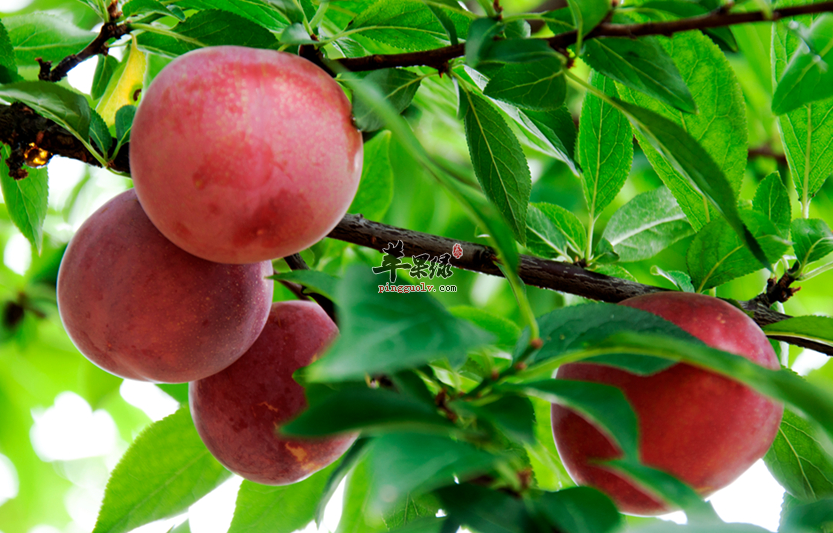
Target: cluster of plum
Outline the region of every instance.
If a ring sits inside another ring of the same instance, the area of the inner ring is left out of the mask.
[[[297,481],[335,460],[356,439],[353,434],[314,440],[293,440],[277,436],[275,429],[306,407],[303,389],[291,374],[320,355],[337,334],[336,326],[318,306],[307,302],[272,303],[271,260],[299,252],[323,238],[343,216],[357,189],[362,163],[362,138],[352,123],[351,106],[340,87],[322,70],[302,58],[280,52],[234,47],[217,47],[191,52],[168,64],[145,93],[133,123],[130,157],[135,188],[111,200],[84,223],[68,246],[58,278],[58,304],[65,328],[80,351],[101,368],[122,377],[157,382],[188,382],[194,424],[210,451],[230,470],[261,484],[285,484]],[[704,494],[726,485],[766,452],[777,431],[783,407],[726,378],[682,364],[651,376],[638,376],[606,366],[579,363],[561,366],[557,377],[610,384],[622,389],[639,418],[640,452],[643,462],[673,473]],[[764,334],[743,312],[714,297],[681,293],[657,293],[622,302],[668,319],[711,346],[744,356],[759,364],[778,369],[778,361]],[[597,461],[618,456],[618,450],[592,425],[568,408],[552,406],[553,432],[562,460],[576,481],[602,488],[624,512],[653,515],[666,509],[661,501],[599,465]]]
[[[58,307],[66,330],[80,351],[99,367],[124,378],[169,383],[189,382],[189,399],[196,428],[212,453],[232,471],[259,483],[285,484],[297,481],[333,462],[354,441],[353,435],[313,440],[295,440],[276,436],[275,429],[306,407],[303,388],[292,379],[292,373],[320,355],[337,334],[336,324],[316,305],[305,301],[272,303],[272,259],[297,253],[323,238],[341,219],[355,194],[362,168],[362,138],[352,123],[351,105],[337,83],[313,63],[287,53],[238,47],[216,47],[190,52],[167,65],[145,93],[132,126],[130,157],[134,187],[111,200],[86,220],[69,244],[58,275]]]

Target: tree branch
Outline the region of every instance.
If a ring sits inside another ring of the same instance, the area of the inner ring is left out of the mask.
[[[458,268],[496,276],[502,276],[495,251],[481,244],[458,241],[435,235],[395,227],[364,219],[361,215],[347,214],[328,237],[380,251],[390,242],[403,241],[410,256],[426,253],[432,258],[452,252],[454,244],[462,244],[463,254],[459,259],[451,258],[451,265]],[[590,299],[612,303],[617,303],[627,298],[667,290],[661,288],[596,273],[571,264],[548,260],[521,254],[520,259],[519,276],[526,284],[576,295]],[[745,310],[753,314],[753,318],[760,327],[792,317],[769,309],[757,298],[739,303]],[[833,356],[833,347],[803,339],[778,337],[786,342],[815,350]]]
[[[669,36],[679,32],[729,26],[754,22],[775,21],[785,18],[806,14],[833,12],[833,1],[782,8],[773,10],[771,20],[763,10],[743,13],[726,13],[721,9],[705,15],[677,20],[634,24],[622,24],[602,23],[583,38],[586,40],[603,37],[626,37],[631,38],[650,35],[658,35]],[[364,71],[398,67],[419,66],[437,67],[452,59],[462,56],[465,51],[465,44],[460,44],[431,50],[398,54],[378,54],[353,58],[345,58],[337,60],[344,68],[353,71]],[[562,50],[575,43],[577,36],[576,31],[570,31],[545,39],[553,49]]]
[[[54,69],[51,68],[52,63],[49,61],[44,61],[39,58],[37,60],[40,66],[39,79],[41,80],[55,82],[60,81],[73,68],[85,60],[95,55],[102,54],[107,56],[108,50],[107,42],[111,39],[118,39],[131,31],[128,25],[122,23],[121,25],[110,22],[103,25],[98,36],[78,54],[73,54],[62,59]]]

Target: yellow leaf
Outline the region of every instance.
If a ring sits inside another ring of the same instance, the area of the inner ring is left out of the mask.
[[[135,39],[133,39],[126,56],[120,63],[113,75],[95,109],[109,127],[114,125],[116,112],[125,105],[135,105],[138,99],[138,95],[143,85],[143,79],[146,67],[146,59],[144,54],[137,48]]]

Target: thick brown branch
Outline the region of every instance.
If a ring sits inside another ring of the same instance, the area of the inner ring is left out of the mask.
[[[428,66],[440,69],[450,60],[462,56],[465,51],[465,44],[459,44],[425,51],[396,54],[378,54],[353,58],[345,58],[337,60],[343,68],[352,71],[367,71],[398,67],[419,66]]]
[[[62,59],[54,69],[51,68],[51,62],[38,59],[40,65],[39,80],[55,82],[60,81],[73,68],[85,60],[95,55],[101,54],[106,55],[108,51],[107,42],[111,39],[118,39],[132,30],[125,24],[105,23],[102,27],[98,36],[87,46],[77,54],[73,54]]]
[[[763,11],[757,11],[742,13],[726,13],[720,10],[705,15],[677,20],[624,25],[620,24],[602,23],[585,36],[585,40],[602,37],[635,37],[651,35],[660,35],[669,36],[679,32],[721,27],[780,19],[806,14],[833,12],[833,1],[775,9],[770,20]],[[352,71],[365,71],[396,67],[419,66],[428,66],[435,67],[464,54],[465,48],[463,44],[430,50],[397,54],[379,54],[354,58],[346,58],[338,60],[342,67]],[[572,31],[556,35],[546,40],[553,49],[562,50],[576,42],[576,32]]]
[[[6,162],[13,177],[20,179],[27,175],[22,166],[27,163],[26,154],[35,148],[47,152],[47,160],[53,155],[59,155],[94,165],[100,165],[94,157],[81,142],[66,130],[53,122],[38,115],[28,107],[19,103],[8,106],[0,104],[0,142],[11,146],[12,152]],[[118,159],[122,167],[116,170],[127,170],[127,148]]]
[[[426,253],[431,257],[438,257],[443,254],[452,252],[454,244],[462,244],[463,254],[459,259],[451,258],[451,265],[457,268],[498,276],[503,276],[498,267],[497,256],[491,248],[475,243],[457,241],[443,237],[395,227],[367,220],[359,215],[348,214],[328,236],[336,239],[381,251],[388,243],[400,240],[404,243],[409,256]],[[661,288],[599,274],[571,264],[558,262],[521,254],[519,273],[522,280],[529,285],[568,293],[599,301],[617,303],[630,297],[666,290]],[[739,304],[752,314],[755,321],[762,326],[790,318],[790,316],[774,311],[765,306],[756,298]],[[833,348],[804,339],[782,338],[787,342],[812,349],[833,356]]]

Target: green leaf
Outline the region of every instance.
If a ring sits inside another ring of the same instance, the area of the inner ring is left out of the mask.
[[[669,246],[693,233],[691,227],[673,195],[667,187],[660,188],[638,195],[614,213],[603,232],[603,237],[609,241],[621,261],[626,262],[637,261],[650,258]]]
[[[698,292],[717,286],[739,277],[759,270],[760,266],[734,230],[721,218],[710,223],[697,233],[689,248],[686,256],[689,273],[693,284]],[[766,216],[756,211],[746,210],[740,214],[770,261],[775,262],[789,249],[789,242],[782,238],[779,231]]]
[[[794,242],[794,248],[797,259],[802,265],[806,265],[814,261],[821,259],[833,251],[833,234],[825,222],[820,219],[803,219],[799,218],[794,220],[791,225],[791,235]]]
[[[636,415],[621,390],[609,385],[560,379],[549,379],[542,381],[528,382],[518,385],[498,385],[498,390],[511,391],[537,397],[552,403],[560,404],[580,414],[616,443],[625,455],[629,457],[637,458],[638,434]]]
[[[177,8],[177,6],[173,6],[169,9],[156,0],[129,0],[122,8],[123,17],[128,17],[136,15],[142,15],[155,13],[167,16],[172,16],[182,21],[186,19],[181,9]]]
[[[106,158],[113,143],[113,139],[106,124],[99,114],[92,110],[91,109],[90,140],[95,141],[95,142],[103,156]]]
[[[439,414],[435,406],[426,404],[406,395],[383,389],[355,388],[348,388],[335,392],[316,404],[310,406],[299,416],[281,428],[281,432],[288,435],[313,437],[343,433],[360,429],[376,433],[390,431],[431,432],[447,433],[455,431],[455,427],[450,421]]]
[[[563,106],[566,95],[566,82],[559,59],[547,58],[542,60],[529,63],[509,64],[502,67],[491,79],[484,89],[484,95],[525,109],[540,110],[546,110],[555,109]]]
[[[105,0],[77,0],[80,2],[88,6],[97,14],[100,19],[108,19],[107,10],[105,4]]]
[[[536,502],[536,506],[539,510],[557,530],[573,533],[607,533],[620,529],[623,524],[623,516],[619,513],[610,498],[594,488],[582,486],[544,493]]]
[[[449,405],[456,411],[476,416],[480,420],[487,421],[497,428],[508,437],[516,441],[530,444],[534,443],[534,416],[533,407],[529,399],[522,396],[507,395],[492,401],[486,402],[454,401]]]
[[[350,76],[354,76],[364,80],[368,83],[374,84],[396,111],[401,113],[410,105],[423,77],[407,70],[391,68],[373,71],[368,73],[351,73]],[[375,131],[384,127],[384,122],[363,100],[359,99],[353,102],[353,111],[357,127],[363,131]]]
[[[822,316],[801,316],[794,317],[767,325],[763,327],[764,332],[769,336],[805,339],[833,346],[833,318]]]
[[[591,221],[594,221],[613,200],[624,184],[629,174],[633,158],[633,133],[627,118],[613,106],[588,91],[583,103],[581,112],[576,157],[582,169],[581,182]],[[614,82],[593,71],[590,80],[591,84],[609,96],[618,97]]]
[[[602,303],[597,303],[557,309],[538,318],[543,347],[529,360],[530,364],[558,360],[561,355],[576,350],[581,350],[611,335],[626,331],[661,334],[698,343],[699,341],[675,325],[651,313],[625,306]],[[635,373],[652,373],[668,367],[670,363],[653,358],[638,358],[629,359],[618,355],[618,361],[610,356],[593,360],[602,364],[613,364]],[[514,352],[518,354],[523,348],[519,345]]]
[[[374,439],[369,457],[374,475],[370,487],[371,499],[369,511],[381,511],[408,497],[413,497],[440,487],[455,484],[455,475],[460,482],[486,472],[499,458],[463,442],[433,435],[398,433],[381,436]]]
[[[598,239],[598,241],[592,255],[593,266],[615,263],[619,261],[619,256],[614,250],[611,243],[605,238]]]
[[[370,513],[371,498],[370,485],[374,477],[369,457],[364,457],[353,469],[348,478],[345,489],[341,516],[336,533],[366,533],[384,531],[384,527],[381,515],[377,509]]]
[[[342,456],[341,460],[337,463],[335,468],[331,471],[321,492],[322,494],[318,501],[314,514],[316,525],[320,530],[324,517],[326,507],[332,497],[336,491],[341,482],[350,471],[364,456],[367,450],[367,446],[372,440],[359,437],[353,444]]]
[[[460,104],[460,115],[463,119],[471,158],[476,177],[488,199],[497,207],[519,242],[525,243],[526,213],[531,191],[531,177],[525,156],[517,139],[500,114],[487,100],[464,88],[461,83],[459,92]]]
[[[665,104],[687,113],[695,113],[697,109],[694,99],[671,58],[655,37],[642,37],[637,39],[608,37],[589,40],[585,45],[585,52],[582,58],[595,70],[616,81],[656,99]]]
[[[318,41],[312,39],[303,24],[299,22],[294,22],[283,30],[280,35],[280,42],[286,44],[309,45],[313,45],[318,44]]]
[[[137,110],[136,106],[128,105],[122,107],[116,112],[115,119],[116,138],[119,145],[123,145],[129,141],[134,117]]]
[[[472,22],[467,40],[465,44],[465,60],[466,64],[473,68],[477,67],[492,45],[494,39],[501,31],[503,27],[499,22],[493,19],[483,17]]]
[[[708,204],[714,206],[733,230],[737,233],[744,245],[748,247],[752,254],[763,266],[770,268],[769,261],[752,233],[743,223],[735,199],[735,192],[727,178],[706,150],[684,129],[677,124],[653,112],[619,101],[637,131],[641,143],[650,142],[656,154],[662,154],[653,164],[662,177],[664,171],[660,165],[674,165],[674,176],[685,178],[685,183],[675,179],[664,179],[665,183],[674,194],[693,227],[697,229],[702,227],[703,221],[694,215],[698,209],[702,212],[705,221],[709,221]],[[700,204],[697,209],[692,209],[692,205],[698,205],[689,193],[695,194]],[[687,192],[681,192],[684,188]]]
[[[257,48],[277,48],[278,42],[274,35],[265,28],[233,13],[214,9],[197,12],[186,20],[167,30],[164,34],[147,32],[141,33],[137,38],[139,48],[145,51],[168,57],[175,57],[200,48],[221,45],[233,45]]]
[[[405,496],[404,501],[390,512],[385,512],[383,518],[388,529],[394,531],[405,527],[421,519],[434,518],[439,510],[439,502],[435,496],[431,494],[424,494],[414,497],[409,494]]]
[[[363,379],[366,373],[374,374],[418,367],[430,361],[447,357],[453,362],[463,363],[467,350],[486,342],[486,335],[465,322],[455,318],[438,302],[424,293],[397,294],[393,293],[380,294],[379,282],[388,278],[377,278],[369,268],[356,266],[348,271],[336,291],[336,299],[341,305],[338,316],[341,335],[326,356],[307,367],[306,376],[309,381],[341,381],[355,378]]]
[[[811,503],[806,503],[794,502],[794,504],[783,511],[779,532],[784,533],[806,533],[811,532],[815,533],[826,532],[833,521],[833,499],[828,499]]]
[[[87,142],[89,138],[89,131],[91,118],[89,105],[85,97],[80,94],[53,83],[42,81],[24,81],[0,86],[0,97],[10,101],[18,101],[27,105],[40,115],[54,121],[68,130],[81,141]]]
[[[105,56],[99,55],[97,61],[96,67],[91,88],[91,96],[93,100],[97,100],[101,98],[106,90],[108,84],[119,65],[119,61],[114,57],[110,55]]]
[[[43,224],[47,213],[48,203],[48,179],[46,169],[27,169],[29,176],[17,181],[9,175],[9,168],[6,163],[6,159],[10,156],[11,150],[8,145],[0,145],[0,185],[2,189],[3,199],[10,218],[23,235],[40,253],[43,242]]]
[[[494,490],[478,485],[462,483],[441,488],[437,493],[450,519],[461,523],[471,530],[493,533],[525,533],[539,530],[533,518],[527,509],[523,500],[512,496],[504,492]]]
[[[203,496],[218,486],[229,477],[230,473],[215,460],[203,443],[194,427],[189,409],[186,405],[172,415],[151,425],[137,437],[114,469],[106,486],[104,498],[93,533],[123,533],[153,521],[178,515]]]
[[[670,20],[695,17],[705,15],[720,7],[719,3],[713,0],[707,0],[699,3],[689,2],[682,2],[671,0],[656,0],[643,3],[641,7],[645,10],[653,10],[655,14],[660,14],[662,20]],[[703,30],[706,34],[719,41],[733,52],[738,52],[738,44],[732,31],[741,28],[745,29],[751,27],[747,25],[743,26],[737,25],[730,28],[726,27],[709,28]],[[614,14],[614,22],[620,23],[616,19],[618,14]],[[666,14],[673,15],[673,17],[666,16]]]
[[[579,34],[579,44],[582,37],[587,34],[600,23],[604,20],[611,8],[611,4],[606,0],[566,0],[572,14],[574,24]]]
[[[540,151],[565,163],[575,175],[580,175],[578,167],[574,159],[576,134],[576,128],[569,110],[564,107],[547,111],[522,110],[511,104],[497,100],[498,107],[518,124],[529,141]],[[463,73],[469,75],[471,79],[480,89],[484,90],[489,80],[475,69],[466,68]]]
[[[533,215],[528,231],[534,238],[531,249],[536,252],[547,257],[553,257],[551,249],[568,258],[573,258],[577,256],[583,256],[587,245],[587,235],[584,226],[573,213],[557,205],[542,202],[530,204],[531,210],[537,210],[540,214]]]
[[[171,384],[159,383],[155,385],[181,404],[187,404],[189,399],[188,394],[188,383]]]
[[[14,48],[15,58],[19,66],[37,65],[36,58],[40,57],[46,61],[58,62],[68,55],[78,53],[94,39],[95,35],[76,26],[64,18],[45,13],[31,13],[31,14],[11,16],[3,18],[3,23],[8,31],[9,38]]]
[[[740,86],[725,56],[709,38],[698,32],[685,32],[663,41],[664,47],[672,58],[685,83],[694,90],[698,114],[682,114],[677,110],[648,96],[620,86],[622,98],[666,119],[667,125],[651,119],[646,113],[637,113],[637,119],[644,124],[644,128],[635,125],[637,137],[648,159],[662,180],[674,194],[696,231],[712,220],[707,208],[710,201],[725,216],[732,218],[736,211],[735,203],[747,160],[747,143],[746,110]],[[740,232],[739,220],[731,223]],[[675,139],[673,131],[682,137]]]
[[[575,175],[579,176],[580,172],[574,158],[575,147],[577,132],[570,113],[565,107],[550,111],[530,111],[518,112],[514,117],[526,132],[533,136],[540,150],[565,163]]]
[[[794,184],[798,192],[799,200],[802,204],[808,204],[810,199],[818,192],[824,182],[833,171],[833,143],[828,142],[833,133],[833,98],[828,98],[823,100],[805,104],[778,117],[778,122],[782,141]],[[772,66],[773,86],[783,76],[790,58],[807,46],[799,37],[790,32],[786,24],[775,24],[772,33]],[[818,14],[794,18],[797,22],[809,26],[822,15]],[[778,6],[802,5],[808,3],[800,0],[782,0]]]
[[[548,59],[561,61],[558,53],[549,46],[545,41],[538,39],[507,38],[494,41],[484,51],[480,60],[480,64],[490,63],[494,64],[513,63],[527,63],[544,61]]]
[[[669,474],[641,464],[634,460],[625,459],[606,462],[605,466],[623,474],[660,499],[683,510],[690,522],[722,523],[710,503],[704,502],[698,494],[690,487]]]
[[[289,533],[302,529],[313,520],[316,507],[329,477],[336,467],[332,465],[301,481],[287,486],[267,486],[244,480],[238,492],[234,515],[228,533]]]
[[[421,0],[378,0],[363,11],[348,25],[347,30],[353,32],[360,31],[360,35],[398,48],[410,50],[435,48],[449,44],[450,40],[443,24]],[[454,26],[458,37],[463,38],[467,36],[471,19],[460,12],[437,6],[445,13]]]
[[[635,282],[639,282],[634,275],[620,264],[610,263],[609,264],[599,263],[597,257],[596,262],[592,267],[591,270],[608,276],[624,279]],[[614,260],[618,262],[618,253]],[[607,242],[609,241],[603,240],[602,242]]]
[[[513,322],[501,316],[494,314],[482,309],[468,306],[456,306],[448,309],[449,312],[456,317],[468,320],[480,328],[495,335],[496,339],[495,344],[498,348],[510,349],[516,344],[520,335],[520,328]]]
[[[442,5],[459,9],[459,4],[452,0],[439,0],[439,6],[430,0],[422,0],[442,25],[447,35],[452,46],[458,45],[459,41],[456,28],[452,19],[447,12],[443,10]]]
[[[282,280],[297,283],[307,288],[307,292],[314,292],[323,295],[332,301],[336,302],[335,297],[339,280],[333,276],[320,271],[308,270],[296,270],[287,272],[276,274],[270,278],[278,281]]]
[[[530,205],[528,209],[527,218],[527,248],[537,255],[548,258],[557,258],[561,257],[569,259],[572,258],[575,252],[571,253],[567,246],[567,240],[563,232],[535,205]]]
[[[685,292],[695,292],[690,276],[685,272],[673,270],[667,271],[664,270],[655,265],[651,266],[651,273],[654,275],[663,277],[673,284],[678,290]]]
[[[790,231],[791,211],[789,196],[788,192],[781,179],[779,173],[775,171],[765,178],[758,187],[753,202],[753,208],[767,216],[775,225],[784,237],[788,236]]]
[[[802,36],[806,45],[798,48],[782,73],[772,99],[772,110],[774,114],[779,115],[793,110],[805,104],[833,96],[833,71],[829,68],[833,59],[833,16],[823,13]]]
[[[219,9],[240,16],[273,32],[279,32],[289,24],[289,18],[276,8],[283,3],[277,0],[179,0],[175,4],[184,9],[192,9],[200,11]],[[294,3],[290,0],[287,2],[293,9],[297,9]]]
[[[17,72],[17,66],[15,58],[14,51],[8,32],[0,20],[0,84],[11,83],[21,79]]]
[[[808,422],[789,409],[785,409],[779,430],[771,447],[764,457],[764,461],[771,474],[790,494],[802,500],[813,501],[833,495],[833,462],[816,434],[816,429]]]

